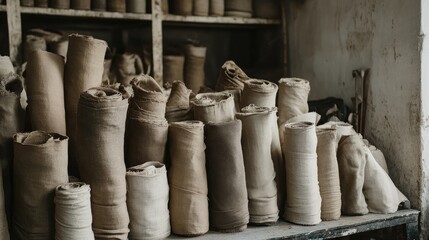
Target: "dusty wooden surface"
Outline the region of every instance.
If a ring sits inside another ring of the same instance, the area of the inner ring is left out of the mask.
[[[165,15],[163,19],[164,21],[173,22],[178,22],[201,23],[208,23],[231,24],[238,24],[261,25],[276,25],[281,23],[280,20],[274,19],[247,18],[237,17],[227,17],[199,16],[192,16],[170,15]]]
[[[152,45],[153,67],[153,74],[154,78],[158,83],[162,83],[163,77],[163,48],[162,25],[162,21],[163,15],[161,6],[162,2],[161,0],[152,0],[152,5],[151,3],[152,9]]]
[[[14,0],[7,0],[7,6],[6,4],[7,14],[8,29],[9,47],[9,55],[11,59],[15,64],[20,63],[21,59],[20,55],[20,51],[22,40],[21,16],[20,11],[20,1]]]

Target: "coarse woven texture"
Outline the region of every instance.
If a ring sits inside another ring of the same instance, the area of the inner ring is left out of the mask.
[[[12,176],[13,140],[12,138],[15,133],[20,132],[24,130],[25,113],[20,104],[20,96],[23,89],[22,77],[14,73],[8,73],[10,74],[0,76],[0,147],[0,165],[3,172],[3,184],[4,188],[6,212],[8,217],[9,222],[11,225],[12,189]]]
[[[115,71],[116,71],[117,82],[118,82],[126,86],[129,85],[132,80],[139,75],[143,74],[144,70],[143,69],[143,63],[141,59],[137,54],[131,53],[126,53],[119,55],[117,58],[117,63]]]
[[[95,11],[105,11],[106,9],[106,0],[91,0],[91,9]]]
[[[34,6],[36,7],[47,8],[48,6],[48,0],[34,0]]]
[[[337,150],[336,135],[336,129],[317,129],[317,162],[320,193],[322,199],[321,212],[321,216],[322,220],[336,220],[340,218],[341,214],[341,194],[339,174],[338,163],[336,154]]]
[[[190,120],[193,118],[193,112],[190,106],[190,96],[192,92],[190,89],[188,89],[182,81],[174,81],[172,87],[170,95],[167,104],[165,117],[169,123],[174,122]]]
[[[32,7],[34,6],[34,0],[20,0],[20,4],[21,6]]]
[[[250,79],[246,74],[234,61],[230,60],[228,60],[222,65],[217,82],[216,87],[216,91],[221,91],[229,89],[238,89],[243,90],[245,81]]]
[[[206,47],[200,46],[195,46],[191,44],[187,44],[185,48],[185,53],[186,59],[185,57],[184,77],[186,86],[190,89],[195,93],[198,93],[201,87],[205,86],[205,71],[204,69],[205,65],[206,51]]]
[[[92,88],[82,93],[79,102],[77,124],[77,149],[76,155],[80,173],[83,181],[91,186],[92,190],[91,199],[91,205],[93,217],[93,229],[96,239],[127,239],[129,219],[126,202],[126,171],[124,157],[124,144],[125,124],[128,105],[128,99],[124,99],[121,93],[115,90],[108,88],[96,87],[98,88]]]
[[[64,58],[59,55],[41,50],[35,50],[29,57],[26,72],[27,72],[26,85],[28,100],[28,106],[27,113],[29,114],[31,129],[34,130],[41,130],[49,132],[55,132],[66,136],[65,102],[64,104]]]
[[[54,196],[56,187],[61,184],[68,182],[68,175],[67,170],[68,158],[67,149],[68,137],[59,134],[40,131],[36,131],[29,133],[18,133],[14,135],[14,161],[13,176],[14,186],[13,223],[15,236],[17,240],[32,239],[54,239],[55,232],[54,209]]]
[[[128,169],[126,174],[127,184],[127,204],[130,216],[130,230],[129,239],[133,240],[154,239],[164,239],[170,235],[170,219],[168,206],[169,196],[169,189],[166,168],[164,164],[157,162],[147,162],[147,163]]]
[[[242,140],[241,140],[243,152],[245,170],[246,174],[246,181],[249,203],[250,222],[256,224],[267,225],[274,224],[278,219],[279,210],[277,204],[277,191],[275,179],[275,170],[271,154],[272,126],[273,122],[272,119],[276,112],[277,108],[259,107],[252,104],[240,110],[242,111],[235,116],[242,121]]]
[[[281,15],[281,10],[280,1],[276,0],[253,0],[253,12],[255,17],[262,18],[275,19],[279,19]]]
[[[103,69],[103,62],[107,46],[106,41],[95,39],[93,37],[75,34],[69,35],[69,45],[67,55],[67,60],[64,73],[64,85],[65,101],[66,117],[67,135],[70,139],[69,146],[69,152],[70,156],[69,161],[69,168],[72,174],[77,174],[77,167],[75,157],[76,135],[76,127],[77,111],[80,94],[90,88],[100,86],[102,81]]]
[[[205,234],[209,229],[209,219],[208,200],[207,196],[208,192],[206,166],[204,136],[204,123],[197,121],[185,121],[171,124],[169,128],[169,147],[171,159],[171,163],[169,171],[170,199],[169,207],[171,214],[171,224],[172,232],[178,235],[189,236],[195,236]]]
[[[194,0],[193,3],[193,15],[198,16],[208,16],[209,14],[209,0]]]
[[[381,150],[376,148],[376,147],[372,145],[368,147],[371,152],[372,155],[377,162],[383,169],[389,176],[389,172],[386,160],[382,151]]]
[[[303,225],[315,225],[321,223],[321,198],[319,188],[318,178],[317,153],[317,140],[316,129],[314,123],[308,122],[296,122],[294,123],[289,123],[285,125],[285,139],[283,149],[285,158],[286,178],[286,201],[284,218],[290,222]]]
[[[212,16],[222,16],[224,15],[225,7],[225,1],[223,0],[210,0],[209,7],[209,15]]]
[[[144,0],[127,0],[126,3],[126,8],[127,12],[134,13],[146,13],[146,1]]]
[[[242,90],[240,89],[228,89],[221,92],[227,92],[232,94],[234,99],[234,103],[235,109],[234,108],[235,113],[240,112],[241,106],[240,108],[241,96]],[[200,91],[201,93],[201,90]]]
[[[118,12],[125,13],[126,11],[126,0],[107,0],[106,3],[106,7],[108,11],[114,12]]]
[[[234,99],[232,94],[227,92],[219,92],[217,93],[205,93],[197,94],[191,102],[194,108],[194,119],[201,121],[205,123],[211,122],[212,123],[227,122],[234,119],[235,110]]]
[[[2,239],[9,240],[10,238],[10,236],[8,228],[8,222],[6,214],[6,210],[5,199],[3,188],[3,177],[2,172],[0,167],[0,238]]]
[[[9,74],[10,73],[14,73],[15,71],[12,63],[9,57],[10,56],[0,56],[0,78],[5,75]]]
[[[59,40],[59,41],[51,43],[49,46],[49,51],[53,53],[55,53],[64,57],[65,60],[67,56],[68,46],[69,43],[67,38],[63,38]]]
[[[249,221],[249,215],[245,171],[241,144],[242,124],[240,120],[234,120],[229,122],[213,124],[210,123],[205,125],[206,160],[207,178],[208,178],[209,210],[210,225],[214,230],[224,232],[233,232],[242,231],[247,228]]]
[[[54,201],[55,205],[55,240],[72,240],[77,239],[94,240],[94,234],[91,225],[92,224],[91,201],[90,186],[82,182],[75,182],[71,183],[65,183],[60,185],[56,188]]]
[[[310,90],[310,85],[309,81],[303,79],[293,78],[287,78],[279,80],[279,94],[278,101],[279,121],[280,125],[284,124],[289,119],[303,114],[308,113],[309,109],[307,101]]]
[[[244,88],[241,95],[240,106],[242,108],[251,104],[263,107],[271,107],[271,108],[276,106],[276,97],[278,90],[278,86],[274,83],[265,80],[255,79],[251,79],[244,82]],[[272,157],[276,174],[277,193],[278,207],[280,212],[280,216],[283,214],[285,197],[285,172],[284,163],[280,141],[279,132],[277,122],[277,115],[273,113],[272,118],[272,129],[271,152],[271,157]]]
[[[184,69],[185,57],[182,55],[167,55],[163,56],[163,79],[164,83],[172,83],[177,80],[184,81]]]
[[[195,0],[172,0],[171,2],[170,0],[171,6],[170,11],[171,9],[171,13],[178,15],[183,15],[187,16],[192,15],[193,5],[193,1]]]
[[[77,10],[90,10],[91,8],[91,0],[70,0],[71,8]]]
[[[364,194],[363,193],[363,189],[365,174],[366,163],[365,158],[364,144],[359,135],[355,134],[356,135],[345,136],[341,138],[338,146],[337,155],[339,170],[342,204],[342,213],[346,215],[363,215],[368,213],[368,209]]]
[[[321,117],[318,113],[314,112],[307,112],[309,113],[302,114],[289,119],[284,123],[280,124],[279,127],[280,141],[282,146],[283,146],[284,140],[284,133],[285,129],[284,126],[286,123],[303,122],[310,122],[315,124],[313,125],[317,125]]]
[[[51,8],[62,9],[70,9],[70,0],[50,0],[50,2],[49,3]]]
[[[225,15],[227,16],[246,17],[251,17],[253,12],[252,5],[252,0],[225,0]]]
[[[337,143],[339,143],[340,139],[344,136],[348,136],[357,134],[352,125],[348,123],[344,122],[338,122],[330,121],[318,127],[321,128],[331,128],[336,129],[336,134],[337,132],[336,139]]]
[[[46,40],[42,37],[37,36],[33,35],[26,35],[25,38],[23,46],[23,52],[24,50],[23,56],[23,60],[24,62],[28,60],[29,57],[32,52],[39,49],[42,50],[47,50],[47,45]]]

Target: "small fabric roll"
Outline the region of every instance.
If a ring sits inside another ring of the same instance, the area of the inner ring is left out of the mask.
[[[49,2],[51,8],[62,9],[70,9],[70,0],[50,0],[50,4]]]
[[[67,183],[60,185],[56,188],[54,201],[55,205],[55,239],[60,240],[68,240],[81,239],[94,240],[94,234],[91,226],[92,222],[91,203],[90,199],[91,195],[90,192],[90,186],[81,182],[75,182],[73,183]]]
[[[82,180],[90,185],[92,189],[91,200],[91,205],[93,217],[93,222],[92,226],[96,239],[127,239],[128,233],[129,216],[127,211],[126,198],[126,171],[124,157],[124,144],[125,124],[128,105],[128,99],[124,99],[120,92],[109,88],[96,87],[88,90],[81,94],[79,102],[77,118],[77,141],[76,156]]]
[[[48,0],[34,0],[34,3],[35,7],[47,8],[48,6]]]
[[[72,9],[79,10],[90,10],[91,8],[91,0],[69,0],[71,1],[70,4]]]
[[[252,0],[225,0],[225,16],[247,17],[251,17],[253,9],[252,8]]]
[[[2,239],[9,240],[10,238],[10,236],[8,228],[8,222],[5,209],[6,209],[4,193],[3,188],[3,181],[2,170],[0,167],[0,238]]]
[[[34,50],[38,50],[38,49],[47,51],[47,44],[45,39],[44,38],[33,35],[26,35],[24,43],[24,51],[23,58],[24,62],[27,61],[30,55]]]
[[[198,16],[208,16],[209,14],[209,0],[194,0],[193,3],[193,15]]]
[[[21,6],[32,7],[34,6],[34,0],[20,0],[20,4]]]
[[[209,11],[210,16],[223,16],[224,14],[225,7],[224,4],[224,0],[210,0],[210,4]]]
[[[224,63],[220,71],[216,86],[216,91],[221,91],[229,89],[238,89],[242,90],[244,87],[244,83],[245,81],[250,79],[238,65],[234,62],[230,60]]]
[[[146,13],[146,0],[127,0],[126,2],[126,6],[127,12],[134,13]]]
[[[14,228],[16,239],[54,239],[55,232],[54,211],[54,195],[56,187],[61,184],[68,182],[67,163],[68,163],[67,146],[68,138],[62,135],[40,131],[35,131],[30,133],[18,133],[14,135],[14,166],[13,170],[14,190],[13,214],[14,218]]]
[[[91,0],[91,9],[95,11],[106,11],[106,0]]]
[[[137,54],[129,53],[125,53],[118,56],[116,69],[117,81],[118,82],[126,86],[130,84],[131,80],[133,79],[144,72],[143,68],[143,64],[141,59]]]
[[[187,16],[192,15],[193,5],[193,1],[195,0],[172,0],[171,3],[171,12],[174,14],[179,15],[183,15]]]
[[[164,239],[170,235],[170,218],[168,206],[169,196],[169,187],[167,177],[167,171],[164,164],[157,162],[147,162],[147,163],[128,169],[126,174],[127,184],[127,204],[130,216],[130,231],[129,238],[130,240],[139,239]]]
[[[169,180],[170,188],[170,200],[171,224],[172,232],[178,235],[189,236],[196,236],[205,234],[209,229],[208,197],[207,199],[208,189],[207,182],[204,136],[204,126],[202,122],[196,121],[186,121],[171,124],[169,130],[169,146],[171,161]]]
[[[119,12],[123,13],[126,12],[126,0],[108,0],[106,1],[107,5],[106,6],[108,11],[115,12]]]
[[[230,121],[234,119],[235,110],[234,100],[232,94],[227,92],[219,92],[217,93],[205,93],[197,94],[195,98],[191,102],[194,108],[194,118],[205,123],[209,122],[214,123],[226,122]]]
[[[51,43],[49,49],[49,51],[57,54],[64,57],[66,60],[67,55],[68,45],[69,43],[67,38],[63,38],[56,42]]]
[[[336,153],[337,146],[336,139],[336,129],[317,129],[317,139],[318,137],[317,154],[318,176],[322,201],[321,210],[321,219],[325,221],[336,220],[340,218],[341,214],[341,194],[338,164]]]
[[[281,11],[280,1],[276,0],[253,0],[253,10],[254,16],[258,18],[279,19],[281,14],[280,15]]]
[[[210,225],[214,230],[225,232],[233,232],[242,231],[247,228],[249,221],[249,216],[246,181],[241,142],[242,125],[240,120],[235,120],[225,123],[212,124],[210,123],[205,126],[206,159],[207,177],[208,177]]]
[[[186,47],[186,54],[185,67],[184,76],[187,87],[191,89],[194,93],[198,93],[200,88],[205,85],[205,71],[204,69],[205,65],[206,51],[206,47],[200,46],[196,46],[189,44]]]
[[[318,179],[317,156],[316,152],[317,148],[317,138],[315,124],[308,122],[299,122],[297,123],[290,123],[285,125],[285,139],[283,149],[285,158],[286,178],[286,191],[287,193],[284,218],[290,222],[303,225],[315,225],[321,222],[321,198],[319,188]]]
[[[291,118],[307,113],[309,110],[307,101],[310,90],[310,85],[309,81],[301,79],[295,78],[288,78],[279,80],[279,95],[278,99],[279,117],[279,122],[281,126],[283,124]]]
[[[177,80],[184,81],[184,69],[185,57],[182,55],[167,55],[163,56],[163,82],[166,83],[172,83]]]
[[[64,74],[64,58],[56,54],[40,50],[36,50],[29,56],[26,73],[27,71],[26,85],[28,100],[28,113],[30,118],[31,128],[34,130],[42,130],[50,132],[56,132],[65,135],[66,131],[65,106],[64,101],[64,82],[63,78]]]
[[[277,222],[279,212],[277,204],[277,191],[275,179],[275,171],[271,155],[272,125],[273,124],[272,117],[276,112],[276,108],[259,107],[252,104],[242,109],[242,112],[236,114],[237,118],[241,120],[243,125],[242,134],[242,144],[246,176],[246,180],[249,203],[250,222],[255,224],[270,225]]]
[[[12,63],[9,57],[10,56],[0,56],[0,78],[5,75],[9,74],[10,73],[14,73],[15,71]]]

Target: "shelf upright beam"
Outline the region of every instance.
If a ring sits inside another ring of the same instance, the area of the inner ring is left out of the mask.
[[[281,22],[283,46],[283,71],[284,77],[290,77],[289,74],[290,74],[289,70],[288,51],[288,33],[287,28],[288,30],[287,23],[287,0],[282,0],[281,3]]]
[[[162,0],[151,0],[152,14],[152,46],[153,68],[153,74],[154,78],[158,83],[162,84],[163,76],[163,47],[162,24],[163,17],[162,6]]]
[[[13,63],[17,64],[21,63],[20,48],[22,41],[22,29],[21,20],[20,5],[20,1],[16,0],[7,0],[6,8],[7,10],[8,35],[9,41],[9,55]]]

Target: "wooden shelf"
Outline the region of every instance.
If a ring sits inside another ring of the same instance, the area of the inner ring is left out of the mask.
[[[241,17],[229,17],[225,16],[221,17],[209,16],[191,16],[171,15],[163,15],[163,21],[170,22],[174,22],[197,23],[203,23],[222,24],[226,24],[259,25],[276,25],[280,24],[280,20],[274,19],[247,18]]]

